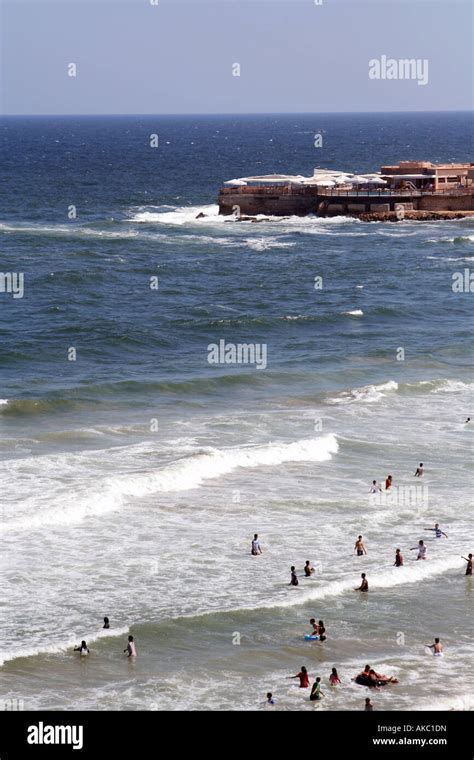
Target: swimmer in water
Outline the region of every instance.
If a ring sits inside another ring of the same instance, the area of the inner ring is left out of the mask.
[[[318,628],[319,638],[321,642],[325,641],[327,637],[326,636],[326,630],[324,626],[323,620],[319,620],[318,623]]]
[[[291,566],[290,571],[291,575],[290,584],[288,585],[297,586],[299,585],[299,583],[294,566]]]
[[[370,699],[370,698],[367,697],[365,700],[365,706],[364,710],[367,711],[374,711],[374,707]]]
[[[471,419],[472,418],[468,417],[465,422],[464,424],[466,424],[470,422]]]
[[[103,628],[105,629],[109,629],[110,627],[109,619],[108,617],[104,617],[104,623]]]
[[[420,464],[416,471],[414,475],[416,477],[422,477],[424,473],[423,464],[424,463],[420,463]]]
[[[424,529],[426,530],[435,531],[436,538],[440,538],[443,536],[448,537],[446,533],[441,530],[439,526],[439,523],[436,523],[434,528],[430,528],[428,527]]]
[[[368,592],[369,588],[368,586],[368,582],[366,578],[366,574],[362,573],[361,575],[362,581],[360,586],[354,589],[354,590],[358,590],[364,592]]]
[[[331,673],[329,677],[329,681],[330,685],[334,686],[341,683],[340,679],[338,675],[337,670],[334,666]]]
[[[468,558],[462,557],[467,563],[465,575],[468,576],[472,576],[473,564],[473,557],[472,553],[468,553]]]
[[[255,556],[261,554],[262,554],[262,550],[260,542],[258,536],[258,534],[254,534],[254,537],[251,544],[251,554]]]
[[[392,481],[393,479],[391,475],[388,475],[385,484],[385,489],[389,491],[392,485]]]
[[[312,626],[312,630],[311,634],[312,636],[316,636],[319,635],[319,627],[314,618],[312,618],[310,619],[310,623]]]
[[[362,672],[361,672],[351,679],[360,685],[371,686],[385,685],[388,683],[398,684],[399,682],[397,678],[384,675],[378,673],[367,664]]]
[[[350,680],[354,681],[358,679],[358,678],[362,678],[367,677],[371,669],[369,664],[367,664],[364,668],[362,672],[359,673]]]
[[[305,666],[302,666],[300,672],[294,676],[288,677],[288,678],[292,679],[299,678],[300,682],[300,688],[305,688],[309,687],[309,676],[307,670]]]
[[[435,643],[431,645],[426,645],[426,647],[432,649],[433,651],[433,655],[438,655],[438,656],[443,654],[443,648],[439,638],[435,638]]]
[[[403,556],[401,555],[401,551],[398,547],[396,550],[394,566],[398,567],[404,565]]]
[[[86,641],[83,640],[80,646],[74,648],[74,651],[78,651],[80,654],[80,656],[85,656],[89,654],[90,652],[89,648],[87,646]]]
[[[380,486],[375,479],[374,481],[373,479],[372,483],[369,493],[374,494],[378,492],[381,492],[382,490]]]
[[[362,540],[362,535],[359,535],[358,538],[355,543],[354,550],[357,554],[357,556],[363,556],[365,553],[367,556],[367,552],[365,548],[364,544]]]
[[[419,547],[414,547],[410,549],[410,551],[414,550],[418,550],[418,553],[417,560],[425,560],[426,558],[427,553],[427,549],[423,541],[424,540],[420,540],[418,546]]]
[[[268,692],[266,695],[266,704],[274,705],[275,703],[275,701],[271,692]]]
[[[319,701],[324,694],[321,691],[321,678],[317,676],[316,680],[313,685],[311,690],[310,699],[312,701]]]
[[[309,560],[305,562],[304,572],[306,577],[311,577],[311,575],[315,573],[314,566],[313,568],[310,564],[310,562]]]
[[[133,657],[137,656],[136,647],[135,648],[134,638],[131,634],[128,637],[128,643],[126,649],[123,649],[124,653],[128,653],[128,657]]]

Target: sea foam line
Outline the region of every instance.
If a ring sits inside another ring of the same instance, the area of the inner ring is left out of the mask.
[[[324,585],[317,585],[315,580],[310,580],[311,588],[303,589],[302,583],[296,588],[285,587],[284,591],[286,598],[276,597],[271,600],[225,609],[207,611],[197,615],[192,613],[172,617],[172,619],[191,618],[219,614],[232,614],[236,612],[266,609],[286,608],[303,605],[309,602],[313,602],[319,605],[319,601],[344,595],[348,592],[355,594],[355,584],[360,581],[356,572],[353,577],[338,581],[331,581]],[[419,561],[411,560],[404,566],[397,568],[393,567],[377,575],[371,575],[368,571],[369,589],[368,593],[357,592],[361,599],[370,599],[374,591],[389,589],[402,585],[422,582],[438,575],[443,574],[450,570],[461,570],[466,566],[460,564],[459,559],[451,557],[446,559]]]
[[[0,651],[0,668],[7,662],[17,659],[37,656],[43,654],[57,654],[64,653],[75,646],[78,646],[85,636],[88,646],[93,642],[106,638],[123,636],[129,633],[130,627],[123,627],[119,628],[102,630],[88,636],[82,632],[76,636],[71,635],[67,640],[53,644],[44,644],[5,651]]]
[[[84,486],[82,494],[77,488],[72,497],[73,506],[64,508],[62,504],[71,502],[71,496],[60,491],[57,497],[62,506],[51,509],[47,508],[43,511],[36,509],[27,516],[2,523],[0,531],[24,529],[30,530],[52,524],[65,525],[119,509],[127,499],[135,499],[159,492],[184,491],[199,487],[206,481],[224,476],[239,468],[273,467],[284,463],[309,461],[322,462],[329,461],[339,448],[336,435],[329,434],[318,438],[303,439],[289,443],[270,443],[265,445],[222,450],[209,448],[182,458],[160,469],[105,478],[94,493]],[[102,452],[92,452],[93,457],[104,456]],[[45,462],[43,456],[41,465],[44,472]],[[57,470],[57,458],[54,465]]]

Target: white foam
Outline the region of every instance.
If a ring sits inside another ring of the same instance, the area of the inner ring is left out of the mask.
[[[358,309],[350,311],[344,312],[343,313],[344,315],[353,316],[363,316],[364,312],[362,310]]]
[[[48,493],[47,506],[43,509],[41,500],[33,498],[31,508],[26,509],[27,515],[2,522],[0,531],[11,530],[41,528],[47,525],[68,525],[72,522],[79,522],[88,517],[100,515],[119,509],[129,497],[135,499],[157,492],[184,491],[199,487],[206,481],[224,476],[239,468],[273,467],[284,463],[307,461],[322,462],[330,460],[338,450],[336,435],[330,434],[319,438],[304,439],[289,443],[270,443],[265,445],[222,450],[209,447],[179,459],[159,469],[128,473],[122,476],[106,477],[91,489],[84,486],[82,490],[78,488],[71,492],[68,487],[61,486],[54,495],[54,500]],[[17,473],[18,479],[23,479],[25,470],[29,473],[30,461],[33,466],[40,466],[44,473],[49,466],[51,473],[60,472],[62,476],[88,467],[88,462],[92,464],[103,452],[91,452],[87,455],[65,455],[29,460],[21,460]],[[120,456],[131,459],[134,452],[139,457],[150,453],[139,446],[120,448]],[[56,501],[58,506],[49,507],[51,500]]]
[[[33,657],[42,654],[58,654],[63,653],[77,645],[85,638],[89,647],[91,642],[94,642],[104,638],[122,636],[128,634],[129,627],[102,629],[95,633],[88,636],[81,632],[76,635],[72,635],[66,640],[52,644],[39,644],[35,646],[26,647],[4,651],[0,651],[0,667],[4,665],[6,662],[21,658]]]
[[[433,239],[429,239],[428,242],[435,243],[455,243],[474,242],[474,235],[460,235],[460,236],[444,238]]]
[[[435,393],[455,393],[467,391],[471,391],[474,387],[474,383],[467,383],[457,380],[445,379],[439,386],[434,388],[432,392]]]
[[[267,250],[275,248],[286,248],[295,246],[295,243],[287,242],[283,242],[274,237],[262,237],[254,239],[249,238],[244,240],[244,244],[252,250],[261,251]]]
[[[261,598],[252,603],[226,608],[226,613],[236,612],[245,610],[287,608],[303,605],[313,601],[318,603],[322,600],[336,599],[347,594],[354,595],[358,594],[361,600],[369,598],[377,592],[387,590],[408,584],[418,584],[437,576],[442,575],[451,570],[460,570],[465,567],[464,563],[460,564],[459,559],[451,557],[437,560],[429,558],[425,561],[408,560],[404,566],[397,568],[392,566],[376,575],[366,570],[370,589],[367,593],[355,591],[356,585],[360,585],[360,575],[356,573],[350,577],[324,584],[315,580],[308,588],[301,585],[295,588],[286,585],[282,587],[280,596],[274,595],[270,598]],[[195,617],[198,613],[194,611],[190,613],[182,613],[171,615],[172,619]],[[210,610],[206,610],[203,615],[209,614]]]
[[[431,256],[425,257],[429,260],[443,261],[456,262],[465,262],[474,261],[474,256],[458,257],[451,257]]]
[[[384,397],[387,391],[394,391],[398,389],[398,383],[392,380],[385,383],[377,385],[370,385],[352,389],[347,392],[342,392],[339,396],[328,399],[328,403],[336,404],[339,403],[351,403],[358,402],[373,403],[378,401]]]
[[[171,207],[157,207],[157,209],[167,209],[171,208],[173,210],[158,210],[154,211],[146,210],[139,211],[132,216],[128,221],[139,223],[156,224],[161,224],[179,226],[192,223],[196,224],[209,223],[222,223],[227,217],[218,214],[218,205],[199,206]],[[201,213],[205,214],[206,218],[195,219]]]
[[[77,224],[48,226],[40,225],[22,225],[0,224],[0,231],[24,233],[43,234],[65,236],[80,236],[115,239],[131,238],[136,237],[139,233],[135,230],[120,231],[102,230],[76,225]]]
[[[417,706],[417,709],[423,711],[447,711],[451,710],[458,711],[474,711],[474,696],[470,693],[465,693],[463,694],[456,694],[440,699],[436,699],[424,702]]]

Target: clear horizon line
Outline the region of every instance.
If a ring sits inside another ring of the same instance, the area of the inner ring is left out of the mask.
[[[449,109],[445,110],[414,110],[358,111],[262,111],[236,112],[189,112],[171,113],[165,112],[119,113],[51,113],[23,114],[19,113],[0,113],[0,118],[72,118],[85,117],[89,118],[98,117],[102,118],[107,117],[159,117],[163,116],[184,117],[228,116],[232,117],[247,116],[295,116],[310,115],[314,116],[325,115],[367,115],[412,114],[474,114],[474,109]]]

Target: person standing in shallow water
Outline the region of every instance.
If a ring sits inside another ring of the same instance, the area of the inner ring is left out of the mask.
[[[307,670],[305,666],[302,666],[300,672],[294,676],[292,676],[287,678],[294,679],[299,678],[300,682],[300,688],[308,688],[309,686],[309,676]]]
[[[321,642],[325,641],[327,637],[326,635],[326,631],[323,620],[319,620],[318,623],[318,632],[320,639]]]
[[[105,629],[109,629],[110,627],[109,619],[108,617],[104,617],[104,623],[103,628]]]
[[[294,586],[298,586],[299,584],[295,569],[295,566],[291,566],[290,571],[291,575],[290,584],[288,585]]]
[[[468,558],[462,557],[467,563],[465,575],[468,576],[472,576],[473,564],[473,557],[472,553],[468,553]]]
[[[358,538],[355,543],[354,550],[356,552],[357,556],[362,556],[367,553],[365,546],[362,539],[362,535],[359,535]]]
[[[255,556],[258,555],[262,554],[262,550],[258,535],[259,534],[254,534],[254,537],[251,544],[251,554]]]
[[[323,695],[321,691],[321,678],[317,677],[312,687],[310,698],[311,701],[316,701],[320,700]]]
[[[427,550],[426,545],[425,545],[423,540],[420,540],[418,546],[419,547],[414,547],[410,549],[410,551],[414,550],[418,550],[418,553],[417,560],[426,560]]]
[[[310,621],[311,626],[312,624],[312,628],[311,635],[315,636],[319,635],[319,628],[317,623],[316,622],[315,618],[311,618]]]
[[[422,477],[424,473],[423,463],[420,463],[419,467],[417,468],[415,473],[414,476],[417,477]]]
[[[440,523],[435,523],[435,524],[434,528],[428,527],[424,529],[427,530],[435,532],[435,534],[436,538],[440,538],[443,536],[447,538],[448,538],[448,536],[445,532],[440,529],[439,524]]]
[[[426,647],[432,650],[433,655],[437,655],[439,656],[443,654],[443,648],[439,638],[435,638],[435,643],[431,645],[426,645]]]
[[[85,656],[89,654],[90,652],[89,648],[87,646],[86,641],[83,640],[80,646],[74,648],[74,651],[78,651],[79,652],[81,656]]]
[[[364,710],[367,711],[373,711],[374,709],[374,707],[372,703],[370,698],[367,697],[365,700],[365,705]]]
[[[128,653],[128,658],[137,656],[136,647],[135,648],[134,638],[131,634],[128,637],[128,643],[126,649],[124,649],[124,653]]]
[[[394,566],[395,566],[399,567],[404,565],[403,556],[401,555],[401,551],[398,547],[396,550]]]
[[[307,560],[305,564],[304,571],[306,577],[311,577],[311,575],[315,573],[314,567],[311,566],[309,560]]]
[[[362,581],[360,586],[354,589],[354,590],[358,590],[364,592],[368,592],[369,588],[368,586],[368,582],[366,578],[366,574],[362,572],[361,577]]]
[[[382,491],[381,487],[380,486],[375,479],[374,481],[373,479],[372,484],[369,493],[372,494],[374,494]]]

